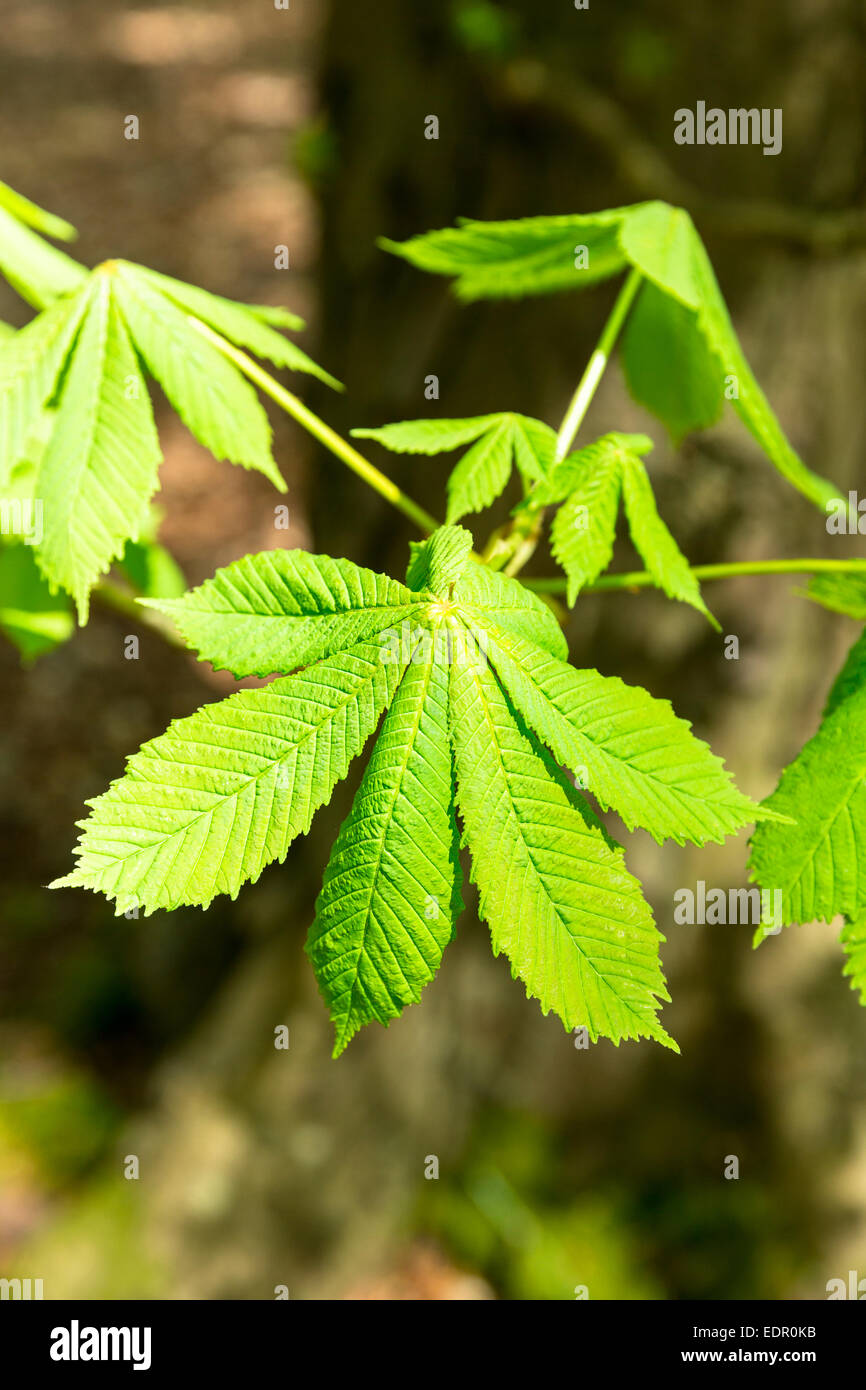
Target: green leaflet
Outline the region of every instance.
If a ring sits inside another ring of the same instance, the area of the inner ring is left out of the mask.
[[[583,462],[572,484],[573,490],[563,505],[558,508],[551,528],[551,546],[553,555],[566,572],[568,581],[567,598],[570,605],[574,604],[582,587],[591,582],[606,568],[612,558],[621,489],[621,469],[618,450],[606,447],[601,441],[576,455]]]
[[[245,304],[241,306],[257,320],[270,326],[297,330],[305,327],[305,322],[302,318],[283,306],[251,304]],[[191,288],[184,284],[185,289]]]
[[[156,291],[131,266],[119,265],[115,274],[119,302],[125,320],[149,373],[160,383],[173,407],[193,434],[214,456],[264,473],[282,491],[287,490],[271,454],[271,432],[267,417],[252,387],[226,358],[197,333],[180,310]]]
[[[280,334],[262,333],[261,325],[273,322],[294,330],[303,330],[306,322],[299,316],[280,306],[255,306],[232,300],[136,263],[123,262],[178,304],[240,345],[252,347],[257,356],[268,358],[276,363],[281,361],[281,350],[286,341]],[[246,332],[254,334],[254,341],[247,342],[242,335]],[[271,349],[276,355],[271,357]]]
[[[448,481],[448,507],[447,524],[452,524],[467,513],[481,511],[492,503],[506,488],[515,462],[526,485],[543,480],[552,466],[556,444],[556,432],[542,422],[510,411],[465,419],[422,420],[401,422],[374,429],[354,429],[352,436],[372,439],[394,452],[435,454],[452,450],[466,443],[474,442],[452,471]]]
[[[453,799],[453,778],[448,728],[448,668],[435,659],[432,645],[426,661],[409,666],[392,702],[349,815],[337,838],[326,870],[307,949],[336,1029],[334,1056],[339,1055],[355,1032],[373,1018],[385,1025],[416,1000],[436,972],[462,906]]]
[[[675,715],[670,704],[616,678],[603,677],[594,670],[578,670],[516,637],[488,628],[487,653],[499,680],[526,721],[578,781],[606,809],[614,808],[630,830],[641,826],[660,843],[668,837],[680,844],[718,842],[754,820],[761,810],[737,790],[721,760],[691,732],[689,724]]]
[[[855,694],[862,688],[866,687],[866,631],[864,631],[850,649],[842,668],[832,686],[823,713],[824,719],[835,710],[849,696]]]
[[[58,377],[69,353],[88,301],[87,291],[82,291],[72,297],[58,301],[0,347],[0,486],[6,487],[16,464],[21,461],[44,405],[53,395]]]
[[[195,316],[232,342],[281,367],[310,374],[336,389],[342,389],[341,384],[294,343],[268,325],[269,310],[266,305],[264,322],[261,309],[224,298],[149,269],[126,262],[119,262],[123,269],[148,282],[181,309]],[[281,326],[296,330],[304,328],[304,320],[276,306],[269,315]]]
[[[627,321],[621,342],[621,357],[627,385],[633,398],[664,423],[678,445],[689,432],[707,428],[720,418],[724,405],[724,375],[721,362],[698,328],[694,312],[647,280],[641,288]]]
[[[168,600],[179,598],[186,592],[186,578],[171,554],[154,539],[142,537],[137,541],[128,541],[121,556],[117,562],[117,567],[138,593],[148,599]]]
[[[36,494],[40,467],[53,431],[57,413],[55,408],[46,406],[37,413],[25,437],[25,442],[19,453],[19,457],[3,489],[7,497],[18,500],[23,504],[31,504],[34,509],[34,517],[41,500]],[[32,529],[38,534],[40,528],[36,526]]]
[[[461,619],[469,629],[493,623],[503,631],[530,640],[547,652],[564,659],[568,657],[568,645],[552,610],[518,581],[474,561],[468,564],[455,586],[453,596],[459,606]]]
[[[147,912],[187,904],[207,906],[218,892],[236,896],[243,882],[256,880],[267,863],[283,858],[293,838],[309,829],[314,811],[327,800],[376,725],[402,674],[402,667],[382,661],[379,646],[364,643],[260,689],[243,690],[170,725],[165,734],[149,742],[129,760],[125,775],[94,801],[76,852],[78,861],[74,871],[51,886],[87,886],[116,901],[117,914],[139,905]]]
[[[795,820],[793,825],[760,824],[753,835],[750,867],[753,879],[766,891],[781,891],[784,922],[831,921],[838,913],[857,921],[866,910],[866,859],[863,854],[866,820],[866,685],[860,683],[835,702],[817,732],[783,773],[777,790],[767,799],[766,806]]]
[[[678,1050],[655,1016],[666,993],[658,957],[661,939],[639,887],[624,867],[621,851],[612,848],[557,775],[552,761],[517,724],[495,679],[484,666],[452,666],[451,723],[456,759],[458,805],[480,895],[481,911],[490,926],[494,954],[505,953],[530,996],[538,999],[545,1014],[553,1008],[569,1030],[585,1025],[593,1041],[601,1034],[617,1042],[645,1035]]]
[[[411,589],[420,592],[429,591],[446,598],[468,566],[472,548],[472,536],[464,527],[452,526],[439,528],[429,540],[421,543],[410,542],[411,559],[407,571],[407,583]]]
[[[617,235],[623,209],[596,214],[555,217],[538,217],[506,222],[461,221],[460,228],[429,232],[400,244],[382,237],[377,244],[423,270],[457,277],[454,287],[456,295],[465,302],[490,297],[512,297],[585,287],[623,270],[625,262]]]
[[[495,427],[503,417],[499,414],[489,414],[481,416],[459,419],[439,419],[431,418],[399,422],[375,428],[356,428],[349,431],[353,437],[372,439],[391,451],[401,453],[433,455],[442,452],[447,452],[471,442]]]
[[[639,457],[651,452],[654,447],[652,439],[644,434],[632,434],[620,432],[609,432],[595,441],[572,452],[554,466],[547,478],[533,487],[531,497],[519,506],[518,511],[529,505],[547,505],[561,502],[568,498],[573,491],[585,484],[590,466],[611,462],[618,463],[620,451],[625,450]]]
[[[718,632],[721,628],[702,600],[699,583],[667,527],[658,514],[651,485],[642,461],[625,451],[622,458],[623,501],[632,539],[655,582],[669,597],[689,604],[705,615]]]
[[[0,206],[22,223],[45,236],[67,241],[75,240],[78,234],[75,228],[64,219],[43,209],[33,202],[4,183],[0,181]]]
[[[0,630],[18,648],[23,662],[28,664],[70,637],[74,629],[74,620],[67,601],[62,595],[52,595],[35,562],[30,545],[0,545]]]
[[[490,433],[485,435],[466,452],[449,477],[447,488],[448,494],[447,523],[451,524],[467,513],[482,511],[500,495],[508,483],[511,472],[511,445],[512,431],[507,421],[501,421]]]
[[[855,923],[848,922],[844,925],[840,937],[846,957],[846,962],[843,968],[843,975],[850,978],[851,988],[858,991],[860,995],[860,1003],[866,1006],[866,922],[861,919]]]
[[[41,310],[59,296],[73,292],[86,280],[87,272],[83,266],[42,239],[31,227],[44,231],[49,235],[67,237],[75,231],[67,223],[44,212],[5,185],[0,184],[0,272],[27,303]]]
[[[637,399],[659,416],[677,439],[689,428],[705,427],[717,419],[723,399],[728,396],[741,419],[778,471],[821,509],[839,490],[806,468],[788,442],[743,353],[705,248],[687,212],[657,200],[577,218],[546,217],[496,223],[469,222],[457,228],[432,232],[400,244],[385,240],[379,244],[424,270],[457,277],[455,288],[461,299],[498,298],[581,287],[616,274],[630,264],[649,281],[640,294],[623,341],[627,379]],[[588,268],[581,270],[569,269],[569,243],[582,239],[588,250]]]
[[[386,1023],[418,997],[437,967],[461,905],[455,838],[453,744],[459,803],[495,951],[506,950],[529,991],[571,1028],[584,1023],[594,1037],[651,1037],[673,1046],[655,1017],[664,991],[652,918],[616,847],[509,702],[565,762],[577,751],[592,769],[591,790],[621,811],[627,821],[676,838],[718,838],[750,817],[754,808],[732,788],[720,764],[659,701],[565,664],[567,646],[551,611],[519,583],[476,562],[464,527],[443,527],[412,551],[407,586],[344,561],[297,552],[269,552],[237,562],[179,601],[155,604],[175,616],[186,639],[217,664],[262,673],[294,663],[304,668],[257,690],[244,690],[175,723],[131,758],[124,776],[91,804],[70,875],[51,886],[86,886],[116,900],[118,912],[203,904],[256,878],[308,825],[388,709],[354,805],[333,849],[307,949],[336,1025],[336,1053],[368,1019]]]
[[[658,200],[626,208],[620,227],[620,241],[626,260],[666,294],[671,295],[688,308],[697,309],[702,304],[703,288],[696,260],[696,242],[700,244],[689,213]]]
[[[467,512],[483,510],[506,488],[511,472],[510,430],[507,423],[487,416],[491,426],[467,452],[453,470],[448,481],[448,522],[452,523]],[[388,445],[383,431],[377,432],[365,432],[365,437],[376,437],[380,443]],[[449,429],[441,438],[450,439],[455,437],[456,430]],[[436,452],[454,445],[436,445]],[[451,427],[461,422],[445,421],[444,425]]]
[[[239,677],[294,670],[362,641],[372,641],[379,633],[409,620],[417,609],[417,600],[405,585],[345,560],[298,551],[273,550],[246,557],[216,572],[214,577],[177,600],[155,600],[150,604],[173,617],[187,645],[199,652],[200,658]]]
[[[566,458],[554,468],[548,480],[530,494],[532,503],[558,499],[570,493],[554,518],[551,536],[553,554],[565,570],[568,580],[567,599],[573,605],[582,587],[592,582],[609,563],[612,555],[620,494],[623,500],[632,540],[658,587],[670,597],[691,604],[718,629],[718,625],[702,601],[699,584],[669,530],[658,514],[650,481],[640,455],[653,447],[647,436],[611,433]]]
[[[707,344],[721,362],[723,377],[736,385],[737,394],[732,400],[733,407],[749,431],[777,469],[793,486],[823,511],[827,502],[839,493],[834,484],[810,471],[802,462],[787,440],[779,422],[762,391],[743,353],[710,261],[698,235],[694,230],[693,256],[702,296],[697,318],[698,326]]]
[[[60,396],[55,426],[39,469],[39,490],[44,503],[45,531],[36,552],[39,565],[51,584],[58,584],[74,597],[81,621],[86,621],[91,586],[121,552],[128,538],[135,539],[147,516],[149,499],[155,489],[161,454],[151,406],[132,344],[113,299],[110,281],[104,276],[94,282],[75,351]]]
[[[780,890],[783,921],[788,924],[816,919],[828,921],[840,914],[845,918],[840,937],[847,960],[843,971],[866,1006],[866,875],[861,866],[866,819],[866,633],[860,633],[831,689],[818,731],[783,773],[776,791],[767,799],[766,806],[790,816],[794,825],[765,824],[758,827],[751,841],[750,875],[765,891]],[[831,583],[826,594],[814,595],[829,607],[847,604],[848,594]],[[765,934],[757,932],[754,945],[760,944]]]
[[[553,463],[557,439],[556,431],[544,422],[522,415],[512,415],[512,444],[515,462],[524,482],[528,484],[545,478]]]
[[[808,583],[807,596],[831,611],[841,613],[861,622],[866,622],[866,575],[826,573],[813,576]]]

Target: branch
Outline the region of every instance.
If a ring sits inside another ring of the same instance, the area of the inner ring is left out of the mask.
[[[555,72],[538,62],[506,65],[502,77],[505,94],[515,104],[552,111],[601,145],[625,181],[642,197],[657,198],[679,205],[705,219],[719,234],[734,238],[766,239],[803,246],[818,254],[837,253],[866,244],[866,209],[861,207],[834,211],[815,211],[765,200],[719,198],[704,192],[679,174],[651,142],[635,127],[617,102],[570,72],[567,85],[560,83]]]

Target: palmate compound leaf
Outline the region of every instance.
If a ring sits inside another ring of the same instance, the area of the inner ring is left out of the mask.
[[[312,371],[312,363],[299,361],[268,323],[293,321],[285,311],[267,310],[263,314],[124,262],[108,262],[96,269],[76,292],[58,300],[0,348],[0,479],[7,482],[44,421],[50,425],[34,474],[32,492],[44,506],[45,536],[34,552],[48,582],[66,589],[75,599],[81,622],[86,619],[90,589],[145,524],[161,456],[142,364],[159,383],[193,435],[217,457],[263,472],[281,491],[286,488],[272,456],[270,425],[254,390],[234,364],[197,331],[186,310],[278,363]]]
[[[691,604],[718,628],[715,618],[708,611],[701,596],[700,587],[679,547],[658,513],[646,468],[640,455],[653,447],[647,436],[611,433],[567,457],[553,469],[549,479],[531,492],[529,503],[564,500],[553,521],[551,536],[553,554],[565,570],[568,580],[567,599],[573,605],[582,587],[592,582],[608,565],[612,556],[619,503],[622,497],[632,540],[657,586],[671,598]]]
[[[455,291],[462,300],[512,297],[585,287],[631,266],[645,277],[622,338],[623,360],[627,381],[636,399],[661,419],[677,439],[690,429],[705,428],[717,420],[726,398],[779,472],[822,510],[839,490],[807,469],[787,440],[742,351],[706,250],[688,212],[657,200],[580,217],[538,217],[506,222],[466,222],[458,227],[431,232],[399,244],[385,239],[379,245],[424,270],[456,277]],[[579,241],[585,245],[586,256],[575,256]]]
[[[377,428],[351,430],[352,436],[372,439],[394,452],[431,455],[452,450],[468,443],[472,444],[451,472],[447,485],[448,497],[447,521],[450,525],[469,512],[478,512],[489,506],[506,488],[515,463],[526,485],[543,480],[552,466],[556,444],[556,432],[545,423],[513,412],[501,412],[467,419],[425,419],[401,422]]]
[[[239,671],[288,668],[305,659],[312,664],[259,690],[244,690],[175,723],[131,758],[125,775],[94,801],[77,849],[77,867],[56,885],[88,887],[115,899],[119,911],[209,903],[216,893],[231,893],[287,852],[388,709],[379,740],[326,874],[309,951],[337,1028],[337,1052],[369,1018],[386,1022],[421,993],[452,934],[460,896],[454,841],[454,780],[446,729],[457,758],[458,801],[496,951],[505,950],[530,992],[571,1026],[585,1025],[593,1036],[668,1038],[655,1018],[664,990],[652,917],[618,850],[521,718],[534,725],[558,758],[568,762],[574,747],[596,756],[597,784],[633,823],[652,823],[658,833],[704,840],[738,827],[751,810],[700,744],[650,697],[588,673],[570,671],[564,639],[549,609],[519,583],[474,561],[468,531],[445,526],[412,551],[407,586],[329,557],[267,552],[230,566],[179,604],[163,604],[202,653]],[[618,717],[604,714],[620,698]],[[521,681],[545,697],[527,696]]]

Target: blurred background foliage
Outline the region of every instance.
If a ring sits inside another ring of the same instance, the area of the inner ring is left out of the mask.
[[[746,837],[699,852],[628,837],[629,864],[645,881],[662,930],[679,1059],[647,1044],[581,1049],[514,984],[469,910],[423,1003],[386,1031],[371,1028],[332,1064],[328,1022],[301,949],[327,851],[354,789],[351,779],[305,839],[234,903],[127,921],[92,896],[43,889],[67,864],[83,802],[118,774],[129,751],[234,683],[142,630],[139,660],[123,657],[131,619],[102,608],[74,639],[24,666],[10,641],[0,651],[0,1276],[43,1277],[46,1297],[271,1298],[284,1285],[292,1298],[641,1298],[823,1298],[827,1279],[866,1269],[866,1017],[842,979],[833,927],[791,929],[752,954],[749,927],[676,927],[671,898],[677,886],[742,884]],[[174,4],[34,0],[6,4],[0,74],[1,178],[79,226],[81,259],[124,256],[240,299],[288,304],[311,320],[310,349],[348,385],[344,398],[310,387],[308,400],[340,430],[436,412],[457,416],[510,407],[557,423],[610,306],[610,286],[575,296],[460,308],[445,287],[381,253],[374,244],[454,221],[594,210],[657,195],[690,207],[715,262],[745,347],[792,440],[812,467],[853,488],[863,479],[866,259],[856,216],[864,195],[866,17],[852,0],[622,2],[579,11],[564,0],[294,4],[285,12],[251,0]],[[733,662],[701,618],[650,593],[584,597],[567,624],[573,659],[666,696],[728,760],[744,790],[762,797],[812,729],[855,626],[801,601],[785,578],[726,581],[707,596],[741,653]],[[238,555],[277,544],[302,545],[401,573],[409,527],[280,417],[275,450],[290,484],[291,532],[275,531],[268,483],[210,460],[158,400],[166,461],[154,530],[167,552],[126,557],[138,580],[155,563],[161,583],[196,582]],[[614,369],[598,394],[583,433],[650,428],[659,506],[692,562],[833,552],[820,515],[786,487],[733,420],[675,450],[628,399]],[[784,109],[784,153],[673,145],[673,111],[696,103]],[[441,511],[445,463],[374,456],[432,511]],[[26,307],[4,292],[0,320],[25,323]],[[123,140],[126,114],[140,116],[141,140]],[[291,247],[291,271],[273,269],[278,244]],[[423,399],[429,373],[440,377],[439,403]],[[273,1048],[278,1025],[290,1026],[289,1051]],[[439,116],[439,140],[423,139],[427,115]],[[723,1177],[729,1155],[739,1157],[739,1180]],[[123,1177],[129,1155],[139,1158],[139,1179]],[[624,542],[614,563],[634,565]]]

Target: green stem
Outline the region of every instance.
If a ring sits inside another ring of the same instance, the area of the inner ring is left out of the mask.
[[[573,396],[558,433],[555,457],[556,463],[565,458],[582,423],[611,355],[614,345],[642,281],[642,273],[633,267],[623,285],[615,302],[600,338]]]
[[[866,573],[866,560],[837,560],[801,558],[792,560],[749,561],[692,566],[691,572],[697,580],[721,579],[741,575],[831,573]],[[651,587],[656,583],[649,571],[635,571],[604,576],[583,588],[582,593]],[[555,594],[567,591],[567,580],[558,578],[524,580],[527,587],[538,593]]]
[[[642,281],[642,274],[633,267],[622,286],[594,351],[579,382],[559,429],[554,460],[559,463],[568,453],[585,416],[608,362],[617,338]],[[521,522],[514,522],[493,532],[482,553],[485,562],[495,569],[504,569],[507,574],[516,575],[532,556],[540,538],[543,506],[532,502],[532,487],[527,492],[528,507],[524,511]]]
[[[429,534],[441,525],[433,516],[417,504],[387,477],[248,355],[233,345],[194,316],[188,315],[189,322],[229,360],[280,407],[386,500],[414,523],[423,533]]]
[[[104,577],[92,591],[93,598],[104,606],[127,617],[138,624],[148,627],[167,641],[170,645],[186,649],[186,645],[179,635],[171,620],[157,609],[151,608],[139,603],[135,593]]]
[[[515,527],[513,548],[503,567],[505,575],[515,577],[527,563],[534,553],[540,541],[543,521],[543,509],[531,511],[528,516],[532,523],[530,527],[522,531]]]

